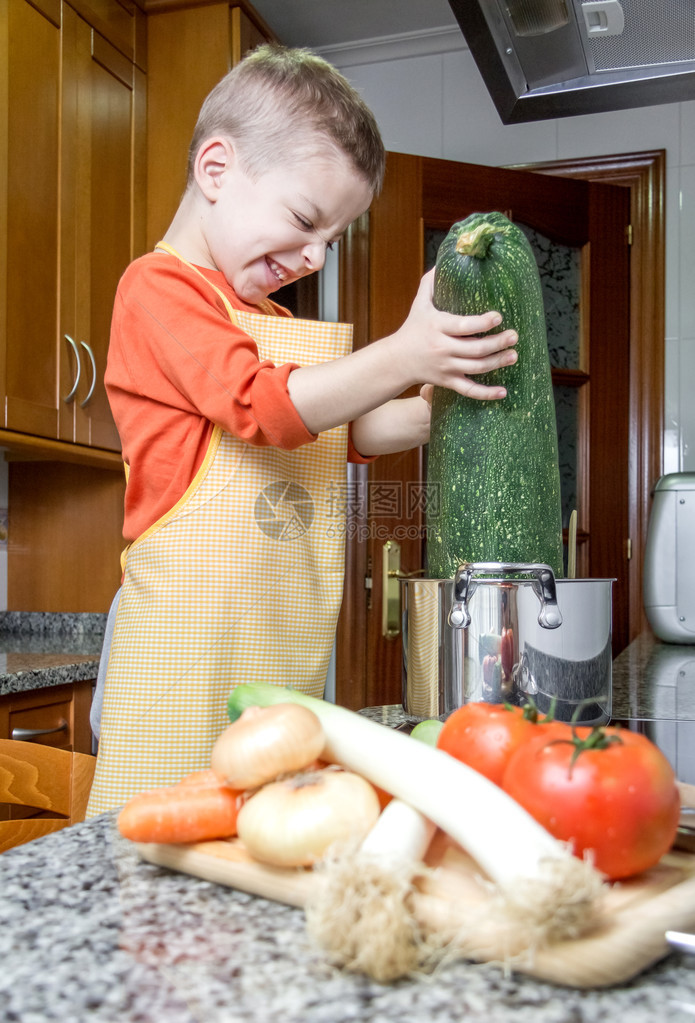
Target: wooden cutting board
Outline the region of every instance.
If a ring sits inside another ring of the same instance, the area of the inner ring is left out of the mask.
[[[513,969],[554,983],[579,988],[611,986],[628,980],[670,952],[664,936],[667,930],[686,931],[695,929],[695,852],[673,849],[656,867],[634,879],[609,886],[595,927],[584,937],[555,944],[535,953],[532,961],[514,961]],[[276,868],[254,861],[237,838],[183,846],[148,844],[138,845],[140,856],[152,863],[301,908],[321,879],[310,870]],[[453,934],[488,897],[476,864],[444,834],[438,831],[425,859],[432,870],[419,884],[420,890],[413,898],[414,913],[420,922],[444,935]],[[495,961],[501,957],[492,949],[476,958]],[[513,838],[510,838],[510,855],[513,859]]]

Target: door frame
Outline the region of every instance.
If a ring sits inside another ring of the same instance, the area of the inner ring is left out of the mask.
[[[665,150],[641,152],[512,166],[507,168],[619,185],[630,188],[631,253],[630,257],[629,478],[629,532],[631,548],[629,563],[629,642],[646,627],[642,595],[642,569],[652,489],[662,470],[664,353],[665,227],[664,218]],[[370,701],[365,682],[365,647],[366,641],[365,586],[373,569],[366,561],[366,544],[348,536],[346,547],[346,572],[344,604],[339,623],[336,648],[336,702],[357,709]],[[350,230],[341,246],[340,310],[356,313],[355,335],[365,337],[368,328],[369,286],[369,222],[367,213]],[[413,267],[397,266],[397,275],[412,276]],[[365,467],[350,467],[357,479],[364,474]],[[355,267],[361,270],[361,280],[355,279]]]
[[[664,149],[624,154],[517,165],[509,168],[623,186],[630,189],[631,251],[630,262],[629,486],[629,641],[648,628],[643,599],[643,564],[653,488],[663,471],[663,434],[665,367],[665,188],[666,153]]]

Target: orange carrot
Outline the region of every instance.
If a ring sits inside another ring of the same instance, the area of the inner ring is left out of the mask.
[[[123,836],[133,841],[180,844],[230,837],[237,833],[237,816],[245,798],[243,793],[232,789],[215,779],[213,783],[195,783],[179,784],[142,793],[131,798],[122,809],[117,820],[118,829]]]

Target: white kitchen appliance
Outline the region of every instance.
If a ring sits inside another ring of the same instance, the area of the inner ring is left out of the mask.
[[[673,473],[661,477],[655,485],[645,553],[643,588],[645,611],[654,633],[663,641],[681,644],[695,643],[695,473]]]

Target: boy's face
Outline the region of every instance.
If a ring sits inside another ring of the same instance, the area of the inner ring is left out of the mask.
[[[207,206],[203,234],[211,265],[220,270],[242,300],[255,305],[283,286],[320,269],[324,265],[326,248],[339,240],[348,225],[367,209],[372,199],[371,189],[344,155],[324,148],[322,152],[301,163],[279,164],[253,181],[242,169],[232,150],[224,170],[206,196],[214,198]]]

